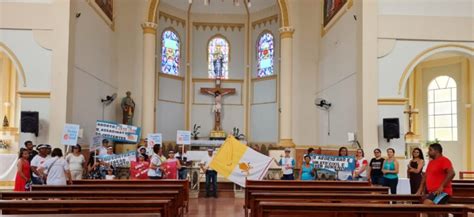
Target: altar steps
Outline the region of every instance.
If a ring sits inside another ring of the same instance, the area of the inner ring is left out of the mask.
[[[218,182],[218,191],[217,196],[220,198],[233,198],[235,197],[234,188],[234,183],[230,182]],[[200,185],[199,197],[203,199],[206,195],[206,187],[205,182],[201,182]]]

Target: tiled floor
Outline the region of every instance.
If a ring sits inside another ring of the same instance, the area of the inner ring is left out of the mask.
[[[243,208],[244,199],[232,198],[200,198],[198,199],[190,199],[189,208],[189,213],[184,216],[191,217],[240,217],[245,216]]]

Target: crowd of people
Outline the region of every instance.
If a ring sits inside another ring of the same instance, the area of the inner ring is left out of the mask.
[[[426,195],[426,203],[442,204],[447,202],[452,193],[451,180],[454,178],[455,174],[451,161],[443,155],[443,147],[438,143],[434,143],[429,146],[429,163],[426,163],[421,148],[414,148],[411,154],[412,157],[407,166],[406,172],[410,183],[411,194]],[[397,194],[397,189],[399,178],[400,169],[399,163],[395,157],[395,151],[392,147],[386,150],[386,158],[382,157],[382,151],[378,148],[374,150],[374,157],[369,161],[365,158],[364,149],[357,149],[354,158],[356,167],[352,170],[345,170],[335,171],[337,180],[367,181],[374,185],[384,186],[389,187],[391,194]],[[299,175],[299,179],[304,181],[313,180],[318,180],[318,172],[322,172],[313,161],[314,156],[321,153],[321,149],[316,150],[309,148],[302,158],[303,162],[300,169]],[[285,149],[285,154],[276,163],[281,166],[283,175],[281,180],[294,180],[294,169],[296,166],[296,160],[290,156],[292,149]],[[345,147],[341,147],[338,152],[338,156],[349,157],[349,150]]]
[[[104,139],[101,146],[95,151],[90,153],[88,163],[82,152],[80,145],[73,146],[72,151],[63,158],[63,151],[57,147],[53,149],[47,144],[39,144],[34,151],[33,142],[29,141],[24,142],[25,147],[20,149],[14,191],[28,191],[32,184],[39,185],[66,185],[83,178],[92,179],[116,179],[116,168],[104,160],[108,157],[114,156],[113,149],[108,140]],[[427,194],[428,201],[435,203],[446,203],[452,194],[451,181],[454,177],[454,171],[451,161],[442,154],[443,150],[440,144],[436,143],[429,146],[429,163],[424,171],[426,163],[421,149],[415,148],[412,153],[412,158],[407,166],[406,172],[410,182],[411,194]],[[392,147],[386,150],[386,158],[382,157],[382,151],[377,148],[374,152],[374,157],[369,161],[365,158],[364,149],[357,149],[354,157],[355,165],[354,170],[345,170],[335,171],[337,180],[367,181],[374,185],[389,186],[391,194],[396,194],[400,171],[399,163],[395,157],[395,151]],[[171,150],[166,158],[160,145],[153,145],[153,153],[149,156],[145,147],[141,146],[137,150],[135,161],[130,162],[130,179],[186,179],[188,162],[185,148],[176,153]],[[310,148],[303,157],[298,179],[305,181],[318,179],[319,168],[314,162],[314,156],[322,154],[322,150]],[[213,149],[209,149],[208,154],[199,164],[206,177],[206,197],[217,197],[217,172],[209,167],[213,154]],[[294,171],[297,162],[291,156],[291,149],[285,149],[284,154],[277,163],[282,169],[283,175],[281,180],[295,180]],[[341,147],[338,152],[338,156],[349,157],[349,150],[345,147]]]
[[[116,156],[112,147],[107,139],[104,139],[101,146],[94,151],[90,152],[88,162],[82,153],[82,149],[80,145],[72,146],[71,151],[65,157],[61,148],[53,148],[47,144],[41,144],[37,145],[35,150],[33,142],[27,140],[24,144],[24,147],[20,149],[17,164],[17,173],[15,179],[15,184],[14,191],[28,191],[32,184],[37,185],[62,185],[71,184],[74,180],[89,179],[103,179],[108,180],[117,178],[117,168],[105,159]],[[173,150],[168,152],[168,157],[164,156],[163,151],[159,144],[153,147],[153,153],[149,156],[145,147],[141,146],[137,149],[136,156],[136,160],[130,162],[130,179],[187,179],[187,170],[186,168],[189,164],[185,150],[181,150],[175,154]]]

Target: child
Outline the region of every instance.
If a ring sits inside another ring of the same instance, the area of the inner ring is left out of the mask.
[[[106,180],[112,180],[116,179],[115,175],[113,174],[113,170],[112,168],[108,168],[107,173],[107,175],[105,177]]]

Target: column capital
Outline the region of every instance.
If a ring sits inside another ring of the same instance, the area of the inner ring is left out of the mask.
[[[153,22],[145,22],[141,24],[143,31],[144,34],[151,34],[156,35],[156,31],[158,26],[159,25]]]
[[[290,148],[295,148],[296,145],[294,143],[292,139],[280,139],[279,144],[277,144],[281,147]]]
[[[279,28],[280,36],[282,39],[287,38],[293,38],[293,34],[295,30],[293,27],[289,26],[284,26],[286,27],[281,27],[280,30]]]

